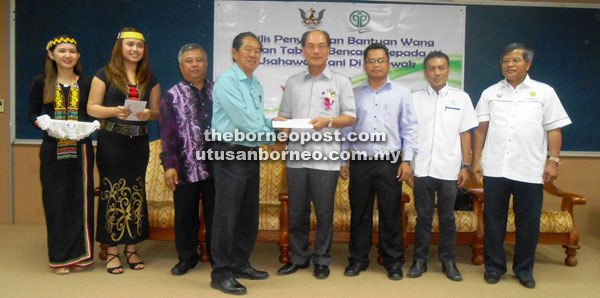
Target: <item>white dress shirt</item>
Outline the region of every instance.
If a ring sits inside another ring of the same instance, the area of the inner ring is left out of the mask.
[[[563,127],[570,124],[570,120],[553,88],[543,83],[532,80],[528,75],[523,82],[514,89],[505,79],[484,90],[477,105],[476,112],[479,122],[490,121],[483,150],[482,163],[484,176],[501,177],[523,182],[541,184],[547,155],[547,131]]]
[[[418,131],[418,152],[415,157],[415,176],[420,177],[428,176],[439,179],[448,180],[457,180],[462,161],[462,152],[460,134],[478,126],[478,123],[472,103],[468,94],[461,90],[446,86],[436,92],[428,85],[427,89],[420,90],[413,93],[413,99],[419,124]]]

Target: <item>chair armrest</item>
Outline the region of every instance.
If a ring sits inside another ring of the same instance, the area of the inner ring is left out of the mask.
[[[280,202],[282,203],[286,203],[287,205],[288,199],[288,194],[287,192],[284,192],[280,193],[278,197]]]
[[[577,194],[569,193],[561,190],[555,186],[553,182],[548,182],[544,183],[544,190],[550,194],[564,198],[562,199],[564,200],[568,200],[572,202],[572,204],[578,205],[582,205],[586,203],[586,198],[581,195]]]
[[[465,189],[468,193],[472,195],[473,200],[478,202],[480,203],[484,203],[484,191],[483,187],[474,187],[472,188],[465,188]]]
[[[404,204],[405,203],[409,203],[410,201],[410,197],[407,193],[403,192],[402,193],[402,198],[401,202]]]

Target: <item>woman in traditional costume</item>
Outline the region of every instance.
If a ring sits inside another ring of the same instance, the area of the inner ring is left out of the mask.
[[[97,228],[96,240],[107,245],[107,271],[112,274],[119,274],[123,272],[117,245],[125,244],[124,253],[129,267],[134,270],[142,270],[145,266],[137,252],[136,245],[148,237],[149,230],[145,186],[145,175],[149,157],[149,141],[147,121],[158,119],[160,99],[160,87],[157,80],[150,72],[147,49],[144,36],[136,28],[125,28],[118,35],[109,64],[98,71],[92,81],[88,109],[90,115],[103,119],[98,136],[97,161],[100,177],[100,196],[98,201]],[[145,104],[145,108],[139,108],[139,104]]]
[[[72,271],[80,271],[93,264],[93,256],[94,212],[93,180],[94,154],[91,138],[87,137],[78,141],[54,138],[44,131],[43,139],[40,150],[40,176],[42,188],[42,200],[46,219],[49,265],[58,274],[67,274]],[[46,45],[45,74],[35,78],[32,83],[28,119],[39,128],[37,117],[44,111],[51,119],[73,121],[91,122],[86,110],[90,85],[90,81],[81,75],[80,53],[75,39],[66,35],[51,39]]]

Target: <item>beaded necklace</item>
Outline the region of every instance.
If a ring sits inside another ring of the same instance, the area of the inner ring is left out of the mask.
[[[65,97],[63,90],[57,80],[56,85],[56,89],[54,106],[55,112],[55,119],[57,120],[78,121],[79,95],[79,88],[77,83],[78,77],[74,76],[72,85],[70,85],[68,97]],[[57,159],[62,159],[77,158],[77,142],[65,139],[59,139],[57,143]]]

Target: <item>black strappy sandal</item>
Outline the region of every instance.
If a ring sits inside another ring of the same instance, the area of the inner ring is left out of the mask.
[[[121,274],[124,272],[122,271],[118,271],[116,270],[123,269],[123,267],[124,266],[120,265],[116,267],[107,268],[107,272],[111,274]],[[111,262],[113,259],[118,258],[120,261],[120,257],[119,254],[113,254],[107,253],[106,255],[111,257],[109,260],[107,257],[107,264]]]
[[[137,253],[137,250],[132,252],[127,250],[127,248],[126,247],[124,252],[126,257],[127,262],[129,266],[132,270],[141,270],[145,268],[145,267],[140,268],[136,268],[136,266],[140,265],[144,265],[144,263],[143,261],[134,263],[130,263],[130,258],[134,255],[138,255],[138,257],[142,257]]]

